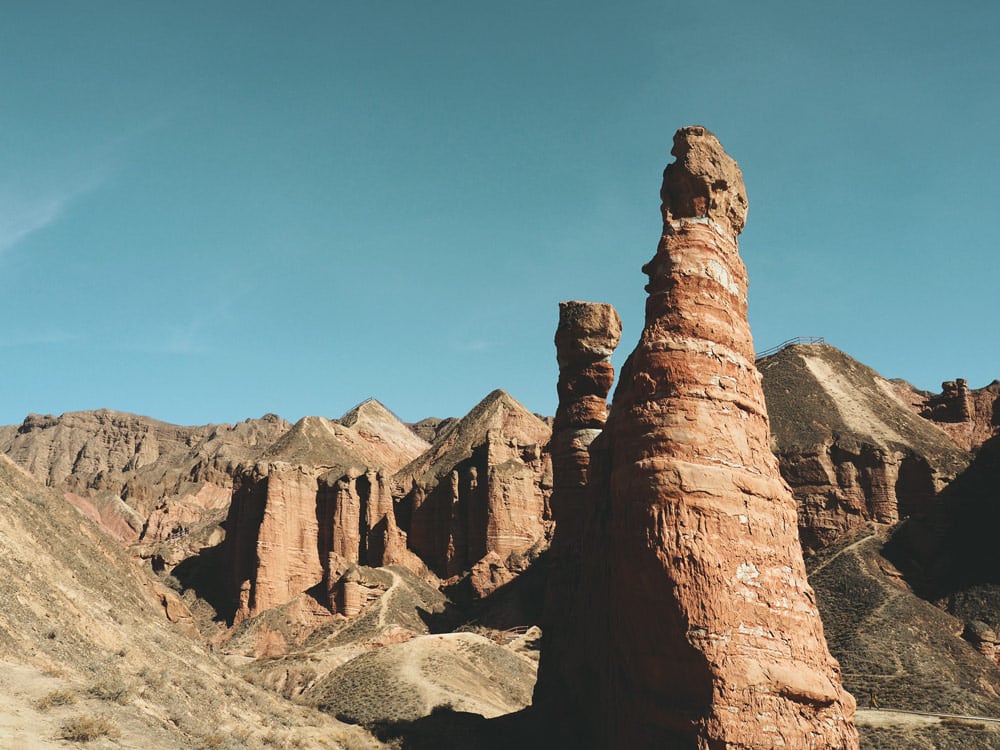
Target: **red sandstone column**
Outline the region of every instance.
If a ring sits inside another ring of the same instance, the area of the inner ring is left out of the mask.
[[[580,720],[581,702],[578,693],[585,690],[580,674],[580,659],[573,654],[580,646],[580,625],[593,614],[579,596],[582,560],[586,555],[601,554],[596,549],[584,549],[583,532],[593,511],[588,482],[591,443],[599,436],[607,418],[607,396],[614,379],[614,368],[609,359],[621,339],[621,321],[615,309],[609,304],[575,301],[561,302],[555,340],[559,373],[558,390],[559,398],[550,445],[553,473],[553,489],[550,504],[555,530],[549,552],[548,581],[542,626],[544,640],[534,703],[546,716],[549,731],[566,738]]]
[[[856,748],[859,742],[852,721],[855,700],[841,686],[838,666],[829,653],[798,542],[795,504],[771,453],[768,421],[747,318],[747,277],[736,240],[745,223],[747,202],[740,169],[707,129],[691,126],[676,132],[672,153],[678,160],[666,168],[661,194],[664,231],[655,256],[643,269],[649,276],[645,329],[623,372],[606,428],[610,449],[608,652],[590,659],[608,674],[593,709],[602,714],[597,744],[610,748]]]

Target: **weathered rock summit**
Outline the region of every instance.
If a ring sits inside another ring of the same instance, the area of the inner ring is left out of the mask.
[[[969,456],[935,423],[917,415],[898,385],[884,379],[876,372],[828,344],[803,344],[791,346],[759,361],[772,431],[772,449],[778,457],[780,468],[797,501],[801,542],[806,549],[817,550],[837,541],[869,520],[888,525],[930,508],[937,494],[969,463]]]
[[[649,276],[646,323],[638,344],[623,369],[604,433],[592,444],[589,489],[592,516],[583,534],[588,557],[577,592],[577,611],[590,615],[556,672],[574,676],[574,686],[550,684],[541,704],[559,704],[559,689],[578,701],[573,709],[589,719],[588,738],[596,747],[749,748],[856,748],[859,742],[853,724],[854,700],[843,690],[837,664],[829,652],[797,539],[795,504],[770,450],[770,432],[747,319],[747,275],[738,253],[737,237],[745,222],[747,204],[740,169],[707,129],[690,126],[676,132],[672,153],[678,159],[665,170],[662,192],[663,234],[655,256],[643,269]]]
[[[21,425],[0,434],[0,450],[46,485],[63,491],[66,498],[119,540],[126,542],[161,540],[185,532],[199,524],[216,522],[224,516],[233,485],[232,476],[238,463],[255,458],[291,426],[274,414],[229,425],[178,426],[137,415],[103,409],[94,411],[72,412],[59,416],[30,414]]]
[[[956,443],[967,450],[975,451],[991,438],[1000,433],[1000,381],[996,380],[981,389],[970,389],[965,379],[957,377],[955,381],[942,382],[942,392],[937,394],[916,391],[919,397],[913,399],[911,403],[921,416],[934,422],[947,432]]]

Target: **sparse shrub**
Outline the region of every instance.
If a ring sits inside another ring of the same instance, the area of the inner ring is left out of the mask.
[[[130,702],[132,695],[132,685],[120,676],[114,675],[106,675],[101,679],[89,688],[88,693],[94,697],[104,700],[111,701],[124,705]]]
[[[157,688],[162,687],[168,681],[169,677],[166,670],[155,670],[149,667],[144,667],[138,672],[138,677],[143,681],[146,686],[153,688]]]
[[[88,742],[101,737],[116,738],[120,736],[120,732],[114,723],[105,716],[88,716],[80,715],[66,722],[60,729],[59,738],[74,742]]]
[[[35,702],[35,707],[39,710],[45,711],[52,707],[57,706],[71,705],[77,702],[77,696],[75,692],[68,690],[55,690],[50,692]]]
[[[234,728],[231,733],[232,737],[241,742],[246,743],[251,737],[252,733],[249,729],[242,727]]]
[[[972,720],[963,719],[955,717],[945,717],[940,720],[941,726],[949,728],[963,728],[972,730],[983,731],[987,729],[986,724]]]

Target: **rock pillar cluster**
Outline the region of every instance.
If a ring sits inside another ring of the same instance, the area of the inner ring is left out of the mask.
[[[578,611],[592,613],[594,622],[566,655],[563,673],[584,675],[580,713],[591,721],[590,738],[596,747],[673,748],[857,748],[858,739],[852,720],[855,701],[843,690],[836,661],[830,656],[798,542],[795,504],[771,452],[769,426],[747,318],[747,278],[736,240],[745,223],[747,201],[740,169],[706,128],[690,127],[678,131],[662,186],[663,235],[654,258],[643,268],[649,277],[645,328],[622,373],[603,436],[592,447],[589,500],[595,506],[583,537],[590,555],[603,557],[601,565],[585,564],[576,593]]]

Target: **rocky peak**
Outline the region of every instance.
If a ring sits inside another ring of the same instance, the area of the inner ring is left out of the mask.
[[[365,449],[367,445],[354,430],[320,416],[307,416],[302,418],[264,452],[262,459],[268,461],[278,461],[312,467],[323,467],[327,469],[337,466],[364,466],[366,462]]]
[[[803,546],[815,551],[836,541],[868,521],[890,524],[928,508],[937,493],[967,466],[970,457],[940,427],[916,414],[899,383],[890,383],[873,370],[828,344],[801,344],[788,347],[759,361],[772,431],[772,447],[799,506],[798,522]]]
[[[467,415],[445,428],[426,452],[400,470],[398,477],[410,476],[419,481],[431,481],[446,475],[460,461],[472,455],[475,446],[483,445],[491,431],[523,445],[545,446],[551,434],[551,428],[508,393],[500,389],[496,389],[483,398]]]
[[[339,424],[352,428],[367,441],[396,447],[408,460],[419,455],[429,448],[430,444],[419,436],[390,410],[374,398],[370,398],[350,410],[339,420]]]
[[[514,574],[506,559],[547,541],[551,526],[547,502],[551,487],[551,462],[545,450],[551,434],[550,427],[503,390],[494,390],[464,417],[446,428],[428,450],[397,473],[394,480],[400,497],[398,523],[408,535],[408,544],[439,577],[455,576],[488,557],[490,576],[474,575],[472,586],[480,596],[512,579]]]
[[[373,400],[352,409],[340,420],[335,421],[319,416],[305,416],[264,452],[263,458],[272,461],[278,460],[317,468],[377,467],[392,472],[421,454],[430,446],[415,434],[382,405]]]

